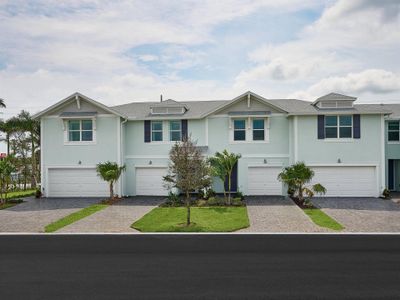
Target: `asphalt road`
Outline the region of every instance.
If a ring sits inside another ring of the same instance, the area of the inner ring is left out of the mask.
[[[47,235],[16,236],[0,236],[0,299],[184,299],[364,299],[400,299],[400,236],[394,235],[191,235]]]

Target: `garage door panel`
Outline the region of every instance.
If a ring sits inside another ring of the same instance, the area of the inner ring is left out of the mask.
[[[312,184],[319,183],[323,185],[327,190],[326,196],[344,196],[361,197],[376,196],[377,191],[376,172],[376,168],[372,166],[352,166],[330,167],[322,167],[312,167],[315,173],[315,175]]]
[[[281,171],[281,167],[248,167],[248,195],[282,195],[282,184],[277,180],[278,175]]]
[[[55,169],[49,169],[48,176],[48,196],[53,197],[100,197],[107,196],[109,192],[107,183],[97,176],[96,170],[93,168],[84,169],[76,168],[59,168]]]
[[[167,175],[167,168],[163,167],[158,168],[154,167],[149,168],[136,168],[136,195],[148,195],[163,196],[168,194],[168,190],[164,186],[163,176]]]

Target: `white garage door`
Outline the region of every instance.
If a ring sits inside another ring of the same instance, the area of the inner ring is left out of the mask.
[[[358,197],[377,196],[376,166],[347,166],[337,167],[331,166],[333,167],[312,167],[315,173],[313,183],[321,183],[327,190],[327,194],[324,196],[349,196]]]
[[[137,167],[136,170],[136,195],[167,195],[168,193],[167,189],[163,186],[164,182],[163,183],[163,178],[167,173],[167,168],[163,167],[147,167],[149,168],[141,167]]]
[[[48,174],[48,197],[101,197],[109,195],[109,189],[107,183],[99,178],[94,168],[83,169],[83,168],[59,168],[55,169],[49,169]]]
[[[277,178],[278,174],[281,172],[282,168],[280,167],[261,167],[248,167],[248,195],[282,195],[282,184]]]

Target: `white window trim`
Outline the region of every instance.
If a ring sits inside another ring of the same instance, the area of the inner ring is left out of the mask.
[[[164,141],[164,122],[162,121],[152,120],[150,123],[150,137],[151,143],[163,143]],[[152,136],[153,130],[153,123],[157,122],[161,123],[162,126],[161,131],[159,130],[155,130],[154,132],[161,132],[162,138],[162,140],[160,141],[153,141],[153,134]]]
[[[182,141],[182,121],[180,120],[169,120],[168,123],[168,128],[169,142],[173,143],[177,142]],[[172,136],[171,132],[179,132],[180,135],[180,139],[176,141],[173,141],[171,140]],[[177,122],[179,123],[180,129],[178,130],[172,130],[171,127],[171,122]]]
[[[62,119],[64,135],[64,145],[69,146],[78,146],[93,145],[97,144],[97,136],[96,131],[97,133],[96,124],[96,118],[78,118],[80,119],[74,118],[65,118],[67,119]],[[79,120],[80,122],[83,120],[92,120],[92,141],[69,141],[69,126],[68,122],[71,120]]]
[[[324,137],[325,135],[324,141],[329,142],[353,142],[354,140],[353,134],[354,128],[353,130],[354,126],[353,116],[351,115],[327,115],[330,117],[336,117],[337,119],[337,125],[335,126],[327,126],[325,122],[326,122],[326,117],[328,116],[325,116],[324,125]],[[337,136],[336,138],[332,138],[326,137],[326,127],[331,128],[337,127]],[[344,128],[342,127],[350,127],[351,129],[351,137],[341,138],[340,135],[340,128]],[[351,126],[340,126],[340,117],[342,116],[350,116],[351,118]]]
[[[387,143],[390,144],[400,144],[400,121],[396,120],[389,120],[387,124]],[[389,140],[389,132],[399,132],[399,140]],[[389,122],[395,122],[399,123],[399,130],[390,130],[389,127]]]
[[[178,120],[173,119],[175,120],[154,120],[155,122],[159,121],[163,123],[163,133],[162,131],[163,140],[161,141],[153,141],[152,138],[152,128],[150,125],[150,136],[151,134],[150,140],[150,144],[153,145],[172,145],[176,143],[178,141],[170,141],[170,137],[169,122],[172,121],[177,121],[181,122],[181,119],[176,119]],[[182,135],[182,124],[181,126],[181,137]]]
[[[245,116],[247,117],[240,116],[237,116],[233,117],[229,117],[229,143],[232,144],[239,144],[252,143],[257,144],[261,143],[262,144],[269,143],[270,127],[270,118],[265,116]],[[245,126],[245,140],[241,141],[238,141],[234,140],[234,120],[238,120],[237,119],[243,120],[244,119],[246,123]],[[264,140],[253,140],[253,119],[264,119]]]

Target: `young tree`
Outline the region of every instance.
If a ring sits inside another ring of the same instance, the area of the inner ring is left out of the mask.
[[[0,161],[0,201],[3,205],[6,201],[10,183],[11,183],[11,179],[12,173],[16,171],[14,164],[12,162],[12,158],[13,157],[9,156]]]
[[[177,142],[171,149],[169,154],[170,158],[170,162],[167,175],[163,177],[165,184],[168,188],[176,188],[185,194],[185,204],[187,211],[186,226],[189,226],[191,221],[190,214],[190,192],[197,190],[210,183],[211,181],[209,164],[202,156],[201,151],[196,147],[195,143],[189,138],[181,142]]]
[[[308,187],[306,184],[310,182],[314,176],[314,171],[307,167],[304,162],[299,162],[291,166],[285,168],[278,176],[278,180],[285,183],[289,189],[293,191],[293,196],[297,198],[300,204],[303,205],[305,201],[304,194],[309,198],[313,198],[314,193],[321,194],[326,194],[326,189],[322,185],[318,183]]]
[[[122,173],[125,169],[125,165],[121,166],[118,166],[118,164],[114,162],[106,161],[108,162],[97,164],[96,169],[99,177],[103,179],[105,181],[109,183],[110,199],[111,201],[114,197],[114,183],[118,180]]]
[[[240,154],[230,153],[225,149],[222,153],[218,152],[215,153],[215,157],[210,158],[210,162],[213,169],[213,173],[217,176],[223,181],[224,185],[224,194],[226,198],[225,184],[227,179],[228,183],[228,204],[231,205],[231,176],[234,168],[241,156]]]

